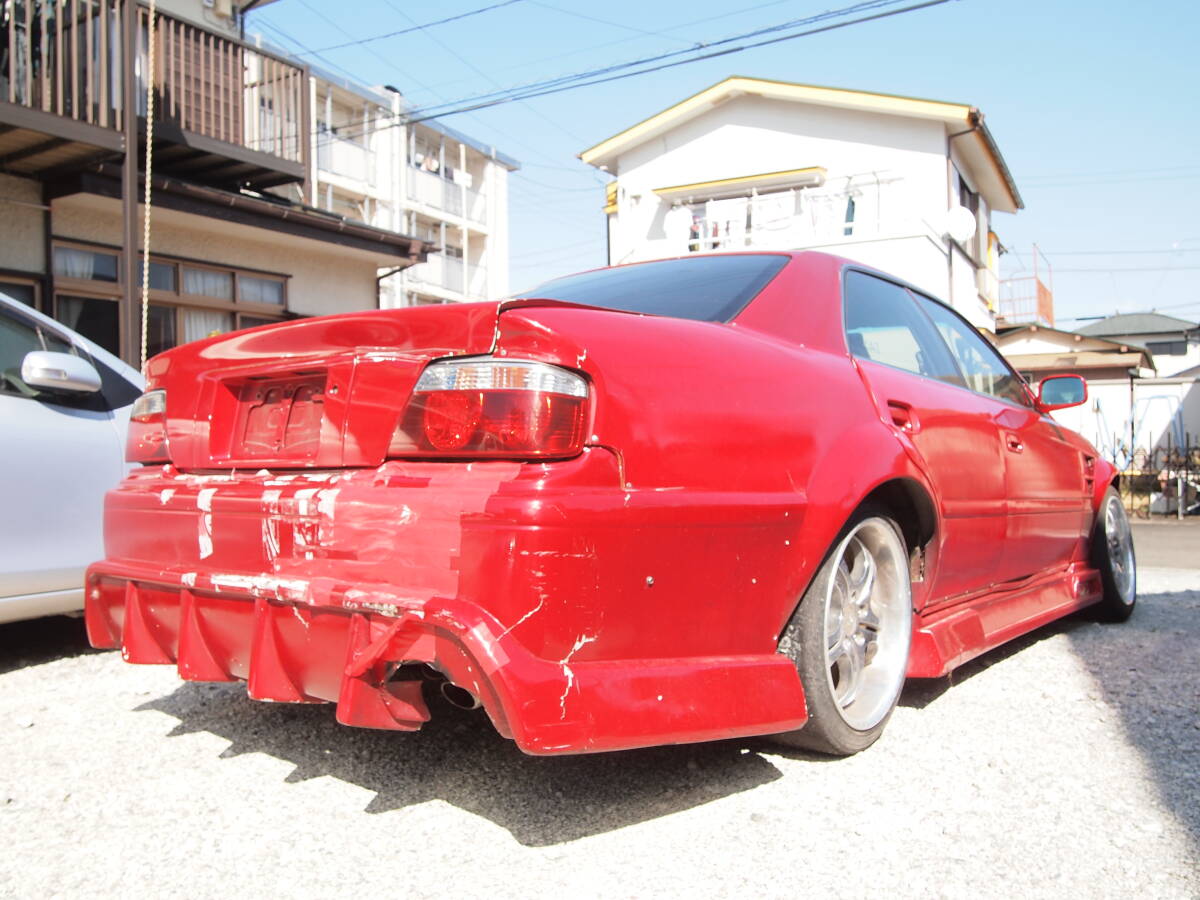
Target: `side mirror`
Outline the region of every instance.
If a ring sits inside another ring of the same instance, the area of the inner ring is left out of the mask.
[[[1039,383],[1037,401],[1039,407],[1043,412],[1078,406],[1086,402],[1088,398],[1087,382],[1079,375],[1054,375],[1044,379]]]
[[[33,351],[26,354],[22,361],[21,380],[30,387],[45,390],[75,393],[94,393],[101,388],[101,378],[93,365],[83,358],[67,353],[44,351]]]

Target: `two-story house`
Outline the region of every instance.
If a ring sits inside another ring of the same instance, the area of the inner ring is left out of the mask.
[[[755,249],[819,249],[849,257],[898,275],[954,305],[973,323],[992,330],[998,297],[998,241],[991,227],[992,212],[1016,213],[1024,203],[979,109],[967,105],[743,77],[730,77],[583,151],[579,158],[613,176],[606,201],[610,265],[689,253]]]
[[[1155,312],[1143,312],[1128,314],[1116,314],[1088,324],[1076,330],[1079,334],[1110,339],[1143,347],[1149,352],[1160,375],[1169,377],[1200,366],[1200,324]]]

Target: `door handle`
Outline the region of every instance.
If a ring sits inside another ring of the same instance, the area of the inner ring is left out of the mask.
[[[916,413],[910,404],[897,400],[887,400],[887,406],[891,422],[896,427],[911,434],[920,431],[920,424]]]
[[[1023,451],[1024,446],[1020,438],[1014,434],[1006,434],[1006,448],[1012,452],[1019,453]]]

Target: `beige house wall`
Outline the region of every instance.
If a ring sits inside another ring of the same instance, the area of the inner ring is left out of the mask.
[[[44,211],[38,208],[42,204],[40,184],[33,180],[4,175],[0,175],[0,214],[3,218],[3,238],[0,242],[0,268],[38,274],[45,273],[44,242]]]
[[[290,276],[287,289],[289,311],[302,315],[320,315],[376,308],[376,269],[389,263],[389,257],[212,218],[156,208],[152,213],[153,235],[151,253],[185,258],[216,265],[226,265]],[[119,246],[121,239],[120,204],[114,200],[93,195],[77,195],[53,201],[53,236]]]

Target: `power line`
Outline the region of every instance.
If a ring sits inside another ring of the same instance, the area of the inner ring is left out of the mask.
[[[475,16],[482,13],[520,3],[526,0],[503,0],[503,1],[431,22],[416,25],[395,31],[353,40],[338,44],[306,51],[297,55],[301,56],[312,55],[353,46],[358,46],[403,35]]]
[[[654,31],[642,29],[626,24],[603,19],[586,13],[565,9],[537,0],[529,0],[535,5],[548,10],[592,22],[637,33],[642,36],[657,37],[665,37],[695,47],[695,43],[681,38],[676,38],[664,31]]]
[[[469,103],[483,105],[485,101],[503,97],[505,103],[512,96],[542,96],[547,89],[595,78],[617,72],[727,45],[738,41],[787,30],[872,9],[878,9],[896,5],[903,0],[866,0],[840,9],[828,11],[804,18],[792,20],[707,42],[699,42],[698,46],[666,52],[599,68],[528,83],[501,90],[474,95],[452,103],[427,105],[413,110],[418,114],[427,114],[444,107]],[[709,58],[763,45],[754,44],[702,55],[686,62]],[[915,9],[938,4],[949,0],[933,0],[908,9]],[[840,27],[858,22],[845,22],[836,27]],[[870,16],[860,21],[866,21],[880,16]],[[803,32],[788,38],[804,36]],[[659,71],[656,67],[644,71]],[[890,13],[910,11],[906,9]]]
[[[1150,266],[1148,267],[1131,267],[1109,268],[1100,267],[1092,268],[1064,268],[1054,267],[1055,275],[1062,273],[1103,273],[1140,272],[1168,272],[1200,270],[1200,266]]]
[[[1200,248],[1169,248],[1171,249],[1149,250],[1132,249],[1098,250],[1058,251],[1041,250],[1044,254],[1055,256],[1096,255],[1122,255],[1126,254],[1143,255],[1184,253],[1193,253],[1200,252]]]
[[[718,50],[631,71],[618,71],[695,51],[673,51],[655,56],[598,69],[467,98],[457,101],[417,108],[388,124],[380,126],[376,131],[403,125],[409,125],[492,107],[503,104],[629,78],[813,35],[917,11],[946,3],[951,0],[926,0],[900,9],[889,9],[853,19],[823,25],[803,31]],[[781,31],[868,9],[878,9],[894,5],[902,0],[871,0],[840,9],[707,43],[704,47],[715,47],[748,37]]]

